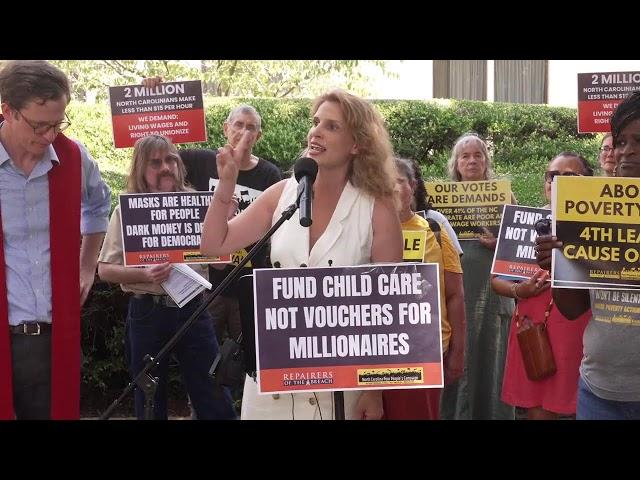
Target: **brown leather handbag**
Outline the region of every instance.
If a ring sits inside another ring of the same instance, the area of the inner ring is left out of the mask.
[[[517,305],[515,315],[518,341],[521,352],[524,365],[528,378],[533,381],[541,380],[555,374],[557,370],[548,334],[547,323],[550,312],[553,305],[553,298],[546,309],[544,322],[540,323],[534,323],[526,314],[521,320],[519,315]]]

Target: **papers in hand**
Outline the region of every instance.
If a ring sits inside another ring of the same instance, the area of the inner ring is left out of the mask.
[[[212,284],[206,280],[187,265],[179,263],[172,264],[172,269],[168,279],[160,285],[173,300],[181,308],[197,295],[205,289],[212,289]]]

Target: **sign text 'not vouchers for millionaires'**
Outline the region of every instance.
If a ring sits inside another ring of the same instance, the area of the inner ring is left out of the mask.
[[[137,266],[158,264],[166,262],[175,263],[226,263],[230,261],[230,256],[216,257],[203,256],[200,252],[202,226],[213,192],[172,192],[170,193],[124,194],[119,195],[125,266]]]
[[[203,104],[202,86],[200,81],[164,82],[153,88],[137,85],[110,87],[109,92],[115,148],[132,147],[139,138],[153,134],[167,136],[174,144],[206,141],[207,137]]]
[[[486,181],[434,182],[425,182],[427,193],[427,199],[433,207],[447,217],[459,240],[474,240],[481,236],[487,230],[497,237],[499,229],[503,205],[511,203],[511,180],[488,180]]]
[[[259,391],[263,393],[302,391],[441,387],[443,383],[438,272],[437,264],[402,264],[350,267],[275,269],[254,269],[256,343]]]
[[[563,244],[562,248],[553,250],[552,287],[639,289],[640,285],[640,180],[632,178],[596,177],[573,177],[557,176],[552,184],[553,208],[553,232]]]

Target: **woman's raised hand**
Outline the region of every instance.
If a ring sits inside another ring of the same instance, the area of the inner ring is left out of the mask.
[[[225,146],[218,149],[216,158],[218,178],[224,180],[235,182],[236,181],[241,161],[248,154],[251,147],[252,136],[255,134],[246,129],[241,138],[235,147],[230,144],[226,144]]]

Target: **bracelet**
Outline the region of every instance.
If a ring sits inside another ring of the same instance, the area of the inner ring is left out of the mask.
[[[523,299],[517,293],[517,286],[519,286],[519,283],[513,283],[511,287],[511,292],[513,296],[514,299],[518,300]]]

